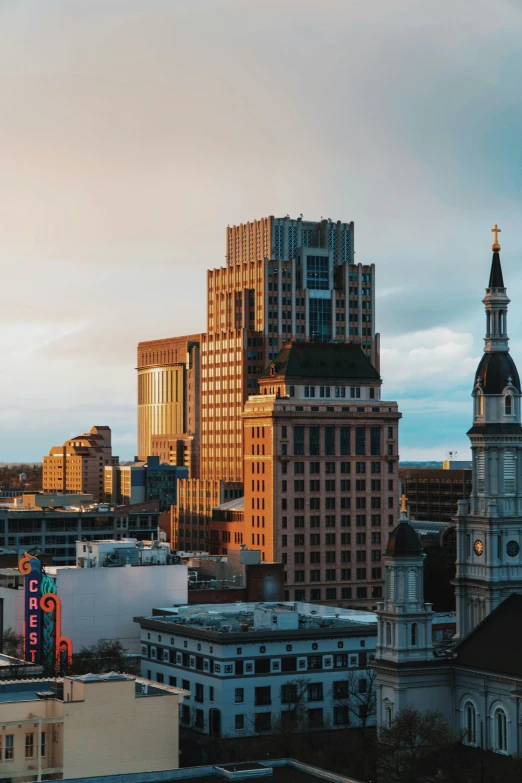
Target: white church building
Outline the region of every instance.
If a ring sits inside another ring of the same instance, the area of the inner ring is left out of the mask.
[[[472,493],[470,499],[459,501],[457,515],[457,558],[455,583],[457,619],[457,632],[452,644],[442,653],[432,650],[432,606],[423,602],[423,554],[419,537],[408,520],[404,502],[399,525],[391,533],[384,562],[386,574],[386,598],[379,606],[376,656],[378,725],[388,725],[400,710],[409,705],[422,712],[431,709],[440,709],[456,738],[464,734],[468,743],[509,755],[522,754],[522,456],[521,389],[518,372],[509,352],[507,329],[507,310],[509,302],[503,280],[496,225],[491,272],[484,302],[486,313],[485,351],[477,369],[473,391],[473,425],[469,432],[472,451]]]

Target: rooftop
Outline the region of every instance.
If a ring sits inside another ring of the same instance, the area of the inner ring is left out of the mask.
[[[266,760],[259,762],[243,762],[209,765],[198,767],[184,767],[174,770],[165,770],[157,772],[118,775],[118,783],[169,783],[182,780],[196,781],[198,783],[212,783],[225,780],[234,781],[243,781],[261,778],[270,780],[274,783],[316,783],[320,780],[330,783],[360,783],[353,779],[291,759]],[[76,778],[74,783],[114,783],[115,776],[91,778]]]
[[[251,632],[298,632],[328,630],[356,630],[365,626],[371,626],[371,633],[375,632],[377,616],[371,612],[297,602],[260,603],[244,602],[246,603],[206,604],[160,609],[155,610],[158,614],[152,617],[135,618],[137,622],[160,624],[167,633],[165,626],[178,626],[183,626],[188,630],[196,630],[221,634],[227,634]],[[160,611],[165,611],[166,615],[160,615]]]
[[[53,679],[35,678],[36,679],[12,680],[0,680],[0,703],[31,701],[38,699],[56,699],[62,702],[64,678]],[[136,697],[162,696],[176,694],[184,696],[187,692],[181,689],[147,680],[147,679],[115,672],[110,672],[106,674],[88,674],[77,676],[72,676],[65,678],[75,681],[85,683],[130,682],[134,682]]]
[[[282,348],[266,370],[259,377],[259,381],[268,380],[276,376],[283,376],[295,378],[320,379],[332,378],[354,382],[367,382],[380,383],[381,379],[378,373],[359,345],[352,343],[298,342],[288,341]]]

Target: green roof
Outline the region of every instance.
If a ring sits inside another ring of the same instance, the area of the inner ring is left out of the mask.
[[[268,367],[259,377],[260,381],[272,379],[276,377],[328,380],[381,383],[381,379],[379,374],[358,344],[350,343],[299,342],[287,342]]]

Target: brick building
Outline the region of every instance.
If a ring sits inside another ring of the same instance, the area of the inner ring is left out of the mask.
[[[44,456],[43,461],[42,486],[44,492],[74,493],[91,494],[95,501],[101,501],[104,497],[104,469],[106,465],[118,465],[118,457],[112,457],[111,432],[109,426],[93,426],[89,433],[85,433],[65,441],[63,446],[55,446],[51,448],[48,456]]]
[[[283,562],[286,566],[286,599],[291,600],[371,603],[381,596],[384,576],[381,561],[390,528],[395,524],[398,506],[398,423],[401,416],[396,403],[381,400],[381,378],[358,345],[346,344],[288,342],[259,380],[261,394],[251,396],[245,405],[243,417],[244,483],[243,524],[239,520],[239,509],[218,509],[211,524],[211,546],[221,546],[220,553],[245,545],[260,549],[266,561]]]
[[[472,469],[458,469],[412,468],[400,468],[399,473],[403,492],[407,495],[410,515],[412,520],[450,523],[456,517],[458,500],[469,498],[471,493],[472,475]]]

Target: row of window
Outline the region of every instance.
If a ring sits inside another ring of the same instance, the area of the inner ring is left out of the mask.
[[[309,533],[309,546],[321,546],[321,533]],[[336,546],[336,533],[326,533],[324,536],[324,544],[327,546]],[[298,533],[294,535],[293,542],[294,546],[305,546],[305,534]],[[340,541],[341,545],[351,545],[351,533],[340,533]],[[357,533],[355,539],[356,545],[366,545],[366,534]],[[282,548],[288,547],[288,534],[283,534],[281,538],[281,544]],[[372,539],[372,543],[376,544],[380,542]],[[336,562],[334,558],[325,562]],[[365,555],[365,551],[357,554]],[[376,559],[381,559],[376,556]]]
[[[294,583],[309,581],[307,582],[321,582],[321,569],[313,569],[309,571],[309,576],[308,581],[305,577],[305,570],[294,570]],[[339,572],[335,569],[326,569],[324,572],[324,581],[337,581]],[[352,575],[352,568],[340,569],[340,581],[351,581]],[[355,569],[357,580],[366,581],[367,577],[367,569],[364,567]],[[377,567],[371,569],[371,579],[382,579],[382,569]]]
[[[366,455],[368,446],[367,441],[367,432],[369,428],[369,453],[376,456],[381,454],[381,441],[382,427],[354,427],[344,426],[337,428],[333,426],[326,426],[322,428],[316,424],[305,428],[303,425],[294,425],[293,430],[293,456],[305,455],[305,431],[307,431],[308,455],[317,456],[322,453],[326,456],[334,456],[337,452],[342,456],[351,454],[351,428],[355,432],[355,455]],[[388,444],[388,455],[393,455],[393,444]],[[323,437],[323,451],[321,451],[321,429]],[[283,448],[286,444],[282,443],[282,454],[286,453]]]
[[[310,479],[308,486],[310,492],[321,492],[321,484],[320,479]],[[324,483],[324,493],[336,491],[336,479],[326,479]],[[305,492],[305,479],[294,479],[293,492]],[[368,487],[372,492],[381,491],[381,479],[371,479],[368,483]],[[350,492],[352,489],[351,479],[341,479],[339,486],[341,492]],[[367,487],[366,479],[355,479],[354,486],[355,491],[366,491]],[[285,478],[281,484],[281,489],[282,493],[288,492],[288,482]],[[393,478],[388,481],[388,491],[393,491],[394,487]],[[254,480],[252,480],[252,489],[254,492]],[[264,480],[263,485],[261,492],[264,489]],[[258,481],[258,492],[259,490],[259,479]]]
[[[367,587],[361,585],[354,588],[350,587],[341,587],[339,591],[336,587],[329,587],[324,590],[321,588],[310,588],[309,591],[300,587],[293,590],[292,600],[304,602],[308,599],[311,601],[318,601],[325,600],[329,601],[344,600],[351,600],[355,598],[359,600],[364,600],[370,597],[374,600],[382,598],[382,588],[380,585],[372,586],[369,591]],[[290,600],[290,590],[285,590],[285,601]]]
[[[15,735],[11,734],[0,735],[0,761],[14,761],[15,757]],[[36,757],[36,749],[35,744],[37,741],[35,732],[26,732],[24,740],[24,755],[26,759],[32,759]],[[41,731],[40,738],[40,757],[46,757],[46,733]]]
[[[307,463],[300,461],[294,461],[294,475],[305,474],[305,465],[308,464],[308,470],[310,475],[318,475],[322,473],[324,467],[324,473],[328,475],[336,475],[336,466],[340,464],[340,474],[351,474],[351,468],[352,462],[344,461],[339,463],[330,461],[321,462],[315,461]],[[357,461],[353,463],[355,473],[360,475],[369,472],[372,474],[381,474],[381,461]],[[388,472],[393,473],[393,463],[388,463]],[[288,463],[283,463],[281,468],[286,468]],[[282,472],[284,475],[288,471],[283,469]],[[341,490],[343,485],[341,479]],[[366,468],[369,464],[369,470]]]
[[[306,505],[311,510],[321,510],[321,497],[309,497]],[[337,505],[337,501],[335,497],[327,496],[323,498],[325,510],[335,510]],[[293,502],[293,510],[305,510],[305,497],[294,497]],[[365,495],[355,497],[355,509],[366,509],[367,505],[367,499]],[[342,509],[351,509],[351,496],[346,496],[339,499],[339,507]],[[369,507],[373,509],[381,509],[381,496],[372,496],[370,499]],[[387,507],[391,510],[395,505],[395,500],[394,496],[388,496]],[[284,511],[288,509],[288,502],[287,498],[281,498],[281,509]],[[252,499],[252,508],[255,507],[253,497]],[[261,509],[265,505],[261,502]]]
[[[338,521],[341,528],[351,527],[351,515],[341,514],[338,520],[335,514],[334,515],[326,514],[322,520],[320,515],[310,515],[306,521],[306,515],[295,515],[293,518],[294,529],[300,529],[305,528],[305,524],[311,528],[317,528],[321,527],[332,528],[336,527]],[[361,515],[355,515],[356,527],[365,527],[367,520],[365,514]],[[371,527],[379,527],[381,524],[381,514],[371,514]],[[381,532],[371,532],[371,543],[380,543],[381,539]],[[281,516],[281,525],[282,529],[288,529],[288,516]],[[343,542],[350,543],[351,539],[349,533]],[[252,527],[254,519],[252,516]],[[264,520],[262,526],[264,528]],[[366,535],[365,533],[360,536]]]

